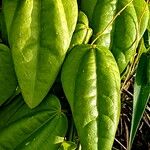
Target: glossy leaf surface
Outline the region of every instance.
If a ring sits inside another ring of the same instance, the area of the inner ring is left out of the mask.
[[[135,79],[134,88],[134,94],[133,107],[133,111],[131,127],[130,136],[130,149],[132,144],[138,128],[139,126],[140,121],[142,117],[148,101],[150,97],[150,53],[146,52],[148,53],[143,53],[140,59],[137,70]]]
[[[133,4],[135,8],[138,20],[139,30],[138,28],[139,32],[139,38],[140,40],[143,35],[148,25],[149,17],[149,11],[148,4],[144,1],[146,0],[134,0],[133,3]]]
[[[120,77],[118,68],[114,58],[109,50],[103,47],[97,47],[94,45],[80,45],[75,47],[74,47],[68,56],[63,66],[62,73],[62,83],[64,91],[70,104],[74,119],[75,123],[79,135],[80,143],[81,141],[82,150],[111,150],[115,135],[118,123],[120,112]]]
[[[18,1],[17,6],[11,27],[10,28],[11,31],[9,35],[9,39],[12,50],[13,58],[16,72],[19,84],[24,98],[29,107],[33,108],[37,106],[41,102],[48,92],[56,78],[65,56],[70,43],[72,34],[75,28],[77,17],[77,4],[76,0],[30,0],[24,0],[22,1]]]
[[[19,97],[13,101],[7,106],[3,107],[0,111],[1,120],[0,123],[0,149],[3,150],[9,149],[12,150],[40,150],[40,149],[44,150],[48,150],[49,148],[52,150],[58,150],[58,149],[63,141],[66,133],[67,127],[67,122],[66,117],[61,111],[59,100],[54,96],[49,95],[39,106],[32,110],[24,103],[22,98],[20,97]]]
[[[6,46],[2,44],[0,44],[0,105],[4,103],[9,97],[13,95],[13,93],[15,90],[17,86],[17,82],[14,69],[13,64],[11,53],[10,49]]]
[[[78,20],[77,23],[76,28],[73,34],[70,46],[70,49],[75,46],[81,44],[86,44],[88,43],[90,38],[92,35],[92,30],[89,26],[89,24],[87,16],[81,11],[80,11],[78,16]]]
[[[113,27],[113,33],[111,43],[111,50],[116,60],[119,67],[119,68],[121,74],[127,66],[129,62],[133,59],[136,51],[136,45],[138,34],[138,23],[135,9],[133,5],[133,3],[131,3],[117,18]],[[123,0],[118,0],[117,7],[117,12],[119,11],[127,5],[130,1],[131,0],[127,0],[121,1]]]
[[[91,28],[92,26],[94,37],[93,35],[93,40],[96,37],[98,33],[102,34],[99,38],[96,43],[97,44],[104,46],[106,46],[108,49],[110,45],[111,36],[112,26],[111,24],[104,32],[104,30],[109,23],[110,23],[114,16],[116,11],[116,8],[117,0],[81,0],[81,10],[88,16],[90,23]]]

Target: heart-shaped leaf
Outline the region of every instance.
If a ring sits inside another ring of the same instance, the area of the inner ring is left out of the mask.
[[[119,15],[115,21],[113,28],[113,33],[111,41],[111,50],[116,60],[119,67],[120,73],[122,73],[127,66],[129,62],[133,60],[136,50],[136,43],[138,40],[138,22],[136,12],[133,3],[130,3],[123,12]],[[117,7],[117,12],[118,12],[126,6],[132,0],[118,0]]]
[[[54,96],[49,95],[39,106],[32,110],[24,103],[22,98],[20,97],[19,97],[13,101],[7,106],[3,107],[0,111],[0,115],[1,119],[0,124],[0,149],[3,150],[9,149],[10,150],[41,150],[39,149],[46,150],[50,149],[53,150],[58,150],[58,149],[63,141],[66,133],[67,127],[67,121],[66,117],[61,111],[59,100]]]
[[[72,111],[75,123],[79,136],[80,141],[81,143],[82,149],[87,150],[110,150],[112,146],[114,139],[119,119],[120,111],[120,76],[118,68],[114,58],[109,50],[104,47],[98,47],[94,45],[80,45],[73,48],[66,59],[62,69],[62,83],[64,91],[66,95]]]
[[[89,24],[87,16],[81,11],[80,11],[78,16],[78,20],[77,23],[76,28],[73,34],[70,46],[70,50],[71,49],[75,46],[81,44],[86,44],[88,43],[90,38],[92,35],[92,30],[93,29],[89,28]]]
[[[101,35],[96,42],[96,44],[98,44],[104,46],[108,48],[110,47],[111,40],[112,24],[106,29],[107,25],[110,23],[114,16],[116,11],[117,4],[117,0],[81,0],[81,10],[87,15],[89,19],[90,25],[92,27],[93,31],[93,40],[96,36],[97,38],[97,34],[101,34]]]
[[[133,4],[135,8],[138,20],[139,27],[138,31],[139,29],[139,37],[138,37],[140,40],[143,35],[148,25],[149,17],[149,11],[148,4],[144,1],[146,0],[133,0]]]
[[[34,108],[41,102],[48,92],[56,78],[65,56],[70,43],[73,32],[75,28],[77,17],[77,0],[54,0],[56,1],[48,0],[22,0],[17,2],[17,8],[15,11],[12,23],[11,24],[9,36],[10,45],[12,49],[13,58],[16,72],[21,91],[26,102],[30,108]],[[6,13],[5,18],[8,17]]]

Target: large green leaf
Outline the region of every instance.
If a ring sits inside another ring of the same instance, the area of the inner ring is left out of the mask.
[[[93,29],[89,28],[89,24],[87,16],[81,11],[80,11],[78,15],[78,19],[77,23],[76,28],[73,34],[70,46],[70,49],[75,46],[81,44],[86,44],[88,43],[90,38],[92,35],[92,30]]]
[[[134,92],[133,107],[133,111],[131,127],[130,135],[130,139],[129,144],[130,142],[129,148],[131,148],[133,141],[141,119],[143,115],[145,109],[148,101],[150,97],[150,50],[149,53],[143,53],[140,59],[136,74],[134,86]]]
[[[13,95],[13,93],[15,90],[17,86],[17,82],[14,70],[13,63],[10,50],[8,47],[2,44],[0,44],[0,105],[4,103],[9,97]]]
[[[88,16],[90,23],[91,28],[92,26],[94,36],[92,37],[95,38],[99,32],[101,35],[96,42],[97,44],[105,46],[109,48],[110,44],[111,34],[112,29],[112,25],[110,25],[104,32],[104,30],[109,23],[110,23],[113,18],[116,11],[116,8],[117,0],[81,0],[81,10]]]
[[[77,0],[22,0],[17,2],[17,8],[15,11],[12,23],[10,28],[9,39],[12,50],[13,58],[16,72],[19,84],[24,98],[29,107],[33,108],[39,104],[43,99],[48,92],[52,85],[58,73],[63,61],[70,43],[73,32],[75,28],[77,17]],[[7,17],[7,14],[4,16]]]
[[[63,141],[64,141],[64,137],[66,133],[67,127],[67,121],[66,117],[61,111],[59,100],[54,96],[49,95],[39,106],[32,110],[24,103],[21,97],[19,97],[13,101],[7,106],[3,107],[0,111],[0,115],[1,119],[0,124],[0,149],[3,150],[9,149],[10,150],[42,150],[49,150],[47,149],[54,150],[58,150],[58,149]]]
[[[146,0],[134,0],[133,3],[133,4],[135,8],[138,20],[139,27],[138,31],[139,29],[139,39],[142,37],[148,25],[149,17],[149,11],[148,4],[144,1]]]
[[[117,18],[113,27],[113,33],[111,41],[111,50],[117,62],[119,67],[120,73],[122,73],[128,64],[134,57],[136,50],[136,45],[138,33],[137,34],[138,28],[138,23],[135,9],[132,2],[130,4]],[[127,5],[131,0],[118,0],[117,7],[117,12],[119,11]]]
[[[81,45],[74,47],[68,56],[63,66],[62,71],[62,82],[64,91],[70,104],[74,119],[75,123],[79,136],[82,147],[83,150],[111,150],[115,135],[118,123],[120,112],[120,77],[118,68],[114,58],[109,50],[103,47],[97,47],[94,45]]]

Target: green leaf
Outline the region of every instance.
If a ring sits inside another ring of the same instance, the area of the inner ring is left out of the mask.
[[[19,0],[2,0],[2,5],[4,17],[4,19],[6,23],[6,28],[8,34],[10,31],[10,29],[13,19],[17,6]]]
[[[89,28],[89,24],[87,16],[81,11],[80,10],[78,17],[78,19],[75,31],[74,31],[71,42],[70,46],[69,50],[70,49],[77,45],[82,44],[86,44],[88,43],[90,38],[92,35],[92,30],[93,29]]]
[[[133,110],[132,119],[130,135],[129,148],[130,149],[131,147],[139,125],[141,119],[145,110],[146,106],[150,96],[150,53],[146,52],[148,53],[143,53],[140,59],[136,74],[134,86],[134,93],[133,106]]]
[[[58,150],[75,150],[77,148],[75,143],[68,141],[64,141],[61,146]]]
[[[138,28],[139,32],[139,40],[140,40],[144,33],[148,25],[149,17],[149,11],[148,4],[144,1],[146,0],[133,0],[133,5],[134,5],[138,20],[139,30]]]
[[[49,148],[52,150],[58,150],[58,149],[63,141],[67,130],[67,121],[66,117],[61,111],[59,100],[54,96],[49,95],[39,106],[32,110],[24,103],[22,98],[20,97],[19,97],[13,101],[8,105],[4,107],[0,110],[1,122],[3,122],[0,126],[0,149],[3,150],[9,149],[14,150],[40,150],[42,147],[42,150],[48,150]]]
[[[117,18],[115,21],[113,28],[113,33],[111,41],[111,50],[116,60],[119,67],[120,73],[122,73],[127,66],[129,62],[133,59],[136,52],[136,46],[138,39],[137,40],[138,32],[137,34],[138,28],[138,22],[135,9],[133,3],[131,3]],[[117,12],[118,12],[128,4],[131,0],[118,0],[117,7]]]
[[[58,0],[54,1],[50,0],[39,0],[41,1],[33,0],[23,0],[17,2],[17,8],[15,11],[12,23],[10,28],[9,39],[12,50],[13,58],[16,72],[21,91],[26,102],[30,108],[36,107],[43,99],[49,91],[57,76],[60,68],[62,64],[71,40],[72,35],[75,28],[77,17],[77,0]],[[7,17],[7,14],[4,16]]]
[[[98,44],[104,46],[108,48],[110,47],[111,33],[112,29],[112,25],[110,25],[105,31],[106,26],[110,23],[114,16],[116,11],[117,0],[81,0],[81,10],[88,16],[90,23],[91,28],[92,26],[93,32],[93,38],[94,40],[95,36],[96,38],[98,33],[102,34],[98,39],[96,42],[96,44]]]
[[[6,46],[2,44],[0,44],[0,105],[2,105],[8,98],[12,96],[15,91],[15,90],[17,86],[17,82],[14,70],[11,54],[10,49]]]
[[[109,50],[103,47],[98,47],[94,45],[80,45],[73,48],[66,59],[63,66],[62,71],[62,83],[64,91],[72,110],[73,116],[78,133],[81,144],[83,150],[111,150],[115,135],[118,124],[120,112],[120,76],[118,68],[114,58]]]

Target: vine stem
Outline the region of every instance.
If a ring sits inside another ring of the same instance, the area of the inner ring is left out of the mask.
[[[121,145],[124,150],[128,150],[127,149],[120,141],[115,138],[115,141],[119,144]]]
[[[134,1],[132,0],[124,6],[112,19],[102,31],[103,32],[97,33],[97,34],[96,38],[92,41],[91,45],[93,45],[100,37],[110,25],[114,24],[113,23],[120,14]]]

